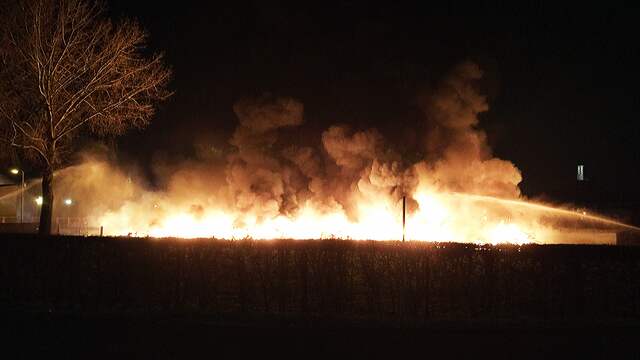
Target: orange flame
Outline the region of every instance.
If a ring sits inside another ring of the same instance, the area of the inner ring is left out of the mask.
[[[98,219],[98,223],[104,226],[106,234],[119,235],[135,234],[139,236],[192,238],[259,239],[311,239],[334,238],[361,240],[393,240],[402,238],[402,206],[383,196],[374,201],[361,203],[357,205],[358,218],[353,220],[339,207],[330,211],[322,211],[308,203],[294,216],[281,215],[261,219],[255,215],[229,211],[213,206],[195,214],[189,209],[174,205],[170,200],[151,206],[131,203],[115,212],[108,212]],[[422,190],[413,195],[419,207],[406,215],[406,240],[424,241],[461,242],[500,244],[552,243],[567,235],[568,230],[560,231],[543,223],[541,216],[561,216],[584,220],[584,214],[528,202]],[[598,243],[613,243],[614,232],[595,232],[573,232],[577,242]],[[589,215],[591,220],[628,226],[608,219]],[[499,215],[506,205],[509,217]],[[517,211],[518,207],[525,208],[524,212]]]

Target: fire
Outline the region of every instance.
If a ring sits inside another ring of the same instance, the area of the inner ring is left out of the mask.
[[[521,244],[525,244],[531,242],[529,237],[519,226],[515,224],[510,224],[502,222],[490,228],[487,235],[487,239],[493,244],[508,243]]]
[[[332,125],[308,141],[292,141],[291,129],[302,132],[305,106],[295,98],[266,96],[239,100],[233,108],[238,124],[228,142],[228,150],[215,149],[179,165],[161,166],[162,188],[152,190],[131,179],[130,175],[107,161],[88,158],[82,164],[66,169],[57,185],[74,198],[73,210],[96,217],[95,226],[103,226],[105,234],[162,237],[243,239],[310,239],[333,238],[365,240],[391,240],[404,238],[415,241],[427,241],[487,243],[611,243],[614,228],[637,228],[590,214],[528,201],[520,192],[521,172],[513,163],[494,157],[486,141],[487,136],[479,127],[479,114],[488,111],[487,99],[477,91],[475,83],[483,77],[477,64],[463,63],[454,68],[431,93],[419,100],[426,134],[415,134],[419,141],[394,144],[375,128],[354,129],[346,125]],[[403,197],[407,200],[403,225]]]
[[[195,215],[186,210],[173,209],[169,210],[146,229],[138,229],[135,233],[141,236],[195,238],[210,237],[232,239],[250,238],[259,239],[276,239],[280,238],[303,239],[334,238],[362,240],[385,240],[396,239],[402,235],[402,216],[400,204],[394,204],[389,201],[380,201],[367,204],[358,204],[358,220],[351,220],[344,211],[337,210],[326,212],[319,211],[310,205],[305,206],[296,216],[290,217],[282,215],[262,220],[253,215],[239,214],[234,215],[219,209],[209,209],[202,215]],[[420,194],[418,202],[420,210],[408,216],[406,226],[408,239],[448,241],[463,240],[451,228],[452,220],[450,211],[433,195]],[[127,235],[116,230],[121,226],[117,222],[123,220],[120,215],[108,214],[97,221],[109,229],[114,229],[111,235]]]
[[[214,206],[194,212],[192,207],[177,205],[170,199],[158,199],[150,196],[144,203],[129,203],[114,212],[108,212],[99,217],[95,223],[102,225],[107,235],[120,236],[147,236],[159,238],[174,237],[180,238],[259,239],[322,239],[331,238],[361,240],[400,240],[403,234],[402,213],[402,204],[383,194],[358,204],[356,219],[352,218],[339,206],[329,210],[316,207],[311,202],[307,203],[293,216],[281,215],[261,218],[255,214],[229,210]],[[585,220],[582,212],[561,209],[522,200],[504,199],[474,195],[440,192],[430,189],[422,188],[410,197],[416,201],[418,207],[406,213],[405,238],[412,241],[466,242],[485,244],[505,244],[550,243],[572,241],[587,243],[609,243],[613,241],[602,232],[573,232],[546,224],[544,220],[563,218],[579,222]],[[589,215],[592,222],[600,222],[602,226],[633,227],[608,219]]]
[[[403,231],[401,204],[394,203],[388,199],[380,198],[379,201],[358,205],[358,219],[352,219],[342,210],[322,211],[307,203],[295,216],[282,215],[261,219],[254,215],[211,208],[195,214],[188,209],[175,207],[168,203],[159,206],[154,204],[147,211],[146,221],[141,221],[141,207],[128,207],[116,213],[107,213],[96,221],[105,228],[106,234],[116,236],[129,235],[159,237],[240,239],[244,238],[263,239],[312,239],[333,238],[363,240],[386,240],[401,239]],[[418,208],[406,216],[406,239],[418,241],[448,241],[499,244],[503,243],[524,244],[547,238],[550,230],[537,223],[538,217],[532,213],[526,221],[511,220],[493,216],[490,204],[478,204],[472,196],[461,199],[459,194],[444,194],[422,191],[414,195]]]

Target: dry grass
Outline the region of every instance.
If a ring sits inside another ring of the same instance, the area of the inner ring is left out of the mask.
[[[640,249],[610,246],[478,246],[463,244],[447,244],[325,240],[307,240],[249,241],[57,237],[44,239],[32,236],[6,236],[0,239],[0,301],[8,307],[31,307],[46,311],[129,313],[181,312],[200,314],[241,314],[267,316],[364,320],[418,323],[439,320],[478,320],[625,319],[640,319]]]

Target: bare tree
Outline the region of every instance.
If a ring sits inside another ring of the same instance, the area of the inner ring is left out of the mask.
[[[74,138],[87,132],[102,135],[118,135],[133,127],[141,128],[148,124],[154,112],[154,104],[170,95],[167,86],[171,73],[164,63],[162,54],[148,54],[146,47],[147,35],[136,22],[128,20],[113,22],[105,16],[102,3],[89,0],[17,0],[4,5],[0,36],[0,137],[6,145],[19,149],[24,156],[36,162],[42,169],[42,203],[39,230],[41,234],[50,234],[54,199],[52,184],[54,171],[62,165],[71,151]]]

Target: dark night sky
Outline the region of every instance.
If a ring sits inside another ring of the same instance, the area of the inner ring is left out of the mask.
[[[583,8],[518,4],[510,8],[483,5],[435,7],[424,2],[421,6],[404,4],[377,6],[364,2],[323,3],[315,6],[258,1],[251,3],[221,5],[216,2],[174,2],[113,0],[108,3],[114,16],[136,17],[151,34],[151,48],[164,51],[174,71],[173,98],[162,105],[151,126],[143,132],[134,132],[118,140],[122,154],[141,163],[148,163],[160,154],[190,156],[195,141],[223,145],[236,124],[231,105],[239,98],[268,92],[297,98],[305,104],[306,127],[317,133],[335,122],[350,123],[357,127],[377,127],[392,138],[410,129],[417,114],[416,95],[446,73],[455,63],[468,59],[478,62],[486,72],[484,85],[490,97],[490,111],[481,117],[481,125],[487,132],[496,156],[513,161],[523,172],[522,190],[529,196],[545,195],[557,201],[574,201],[576,164],[583,163],[598,197],[605,200],[640,199],[637,140],[640,134],[640,100],[637,88],[640,78],[640,48],[634,34],[639,11],[622,6]]]

